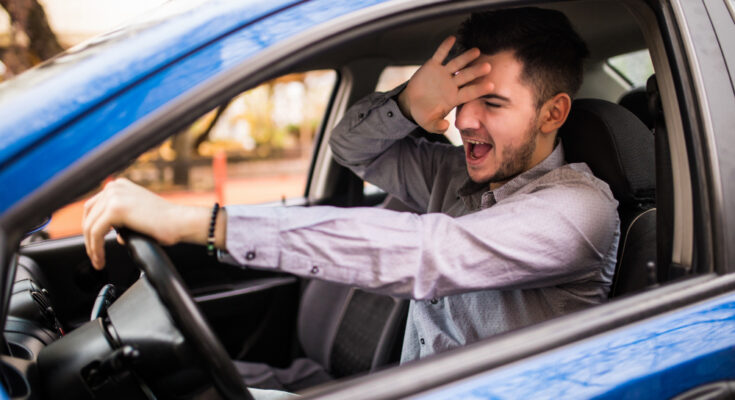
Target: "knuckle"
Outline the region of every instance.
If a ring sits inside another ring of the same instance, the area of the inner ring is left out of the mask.
[[[107,209],[108,209],[110,213],[115,214],[119,213],[122,206],[120,200],[116,198],[115,198],[108,200]]]

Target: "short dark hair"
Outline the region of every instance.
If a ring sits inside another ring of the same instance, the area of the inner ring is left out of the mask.
[[[588,55],[587,47],[564,14],[553,9],[530,8],[513,8],[472,14],[461,26],[458,32],[458,40],[451,54],[459,54],[464,50],[476,47],[484,54],[489,55],[508,50],[513,51],[515,56],[523,64],[523,69],[521,79],[535,89],[537,100],[537,107],[541,106],[545,101],[559,93],[567,93],[570,97],[574,96],[581,86],[583,73],[583,61]]]

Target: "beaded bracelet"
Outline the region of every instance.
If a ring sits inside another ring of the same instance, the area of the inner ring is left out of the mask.
[[[218,211],[219,211],[220,207],[219,203],[215,202],[212,211],[207,240],[207,252],[209,256],[213,256],[215,248],[215,229]]]

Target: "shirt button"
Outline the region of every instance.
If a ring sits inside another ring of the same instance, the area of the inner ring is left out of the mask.
[[[388,111],[387,114],[388,117],[393,117],[393,113],[392,111]]]
[[[365,117],[365,113],[359,113],[358,116],[359,119],[363,119]]]
[[[432,298],[430,301],[430,303],[434,305],[438,303],[438,299],[436,298]]]
[[[312,267],[310,272],[313,274],[317,274],[319,272],[319,268],[316,266],[314,266]]]
[[[248,260],[252,260],[256,257],[256,253],[253,251],[248,251],[246,254],[245,258]]]
[[[420,338],[420,344],[423,345],[425,344],[425,342],[424,338]]]

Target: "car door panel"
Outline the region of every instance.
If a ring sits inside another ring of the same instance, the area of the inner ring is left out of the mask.
[[[735,375],[735,336],[731,335],[735,327],[735,294],[731,293],[575,343],[472,378],[461,384],[456,384],[416,398],[431,400],[475,397],[480,398],[591,398],[608,399],[631,398],[668,398],[713,381],[733,379]]]

